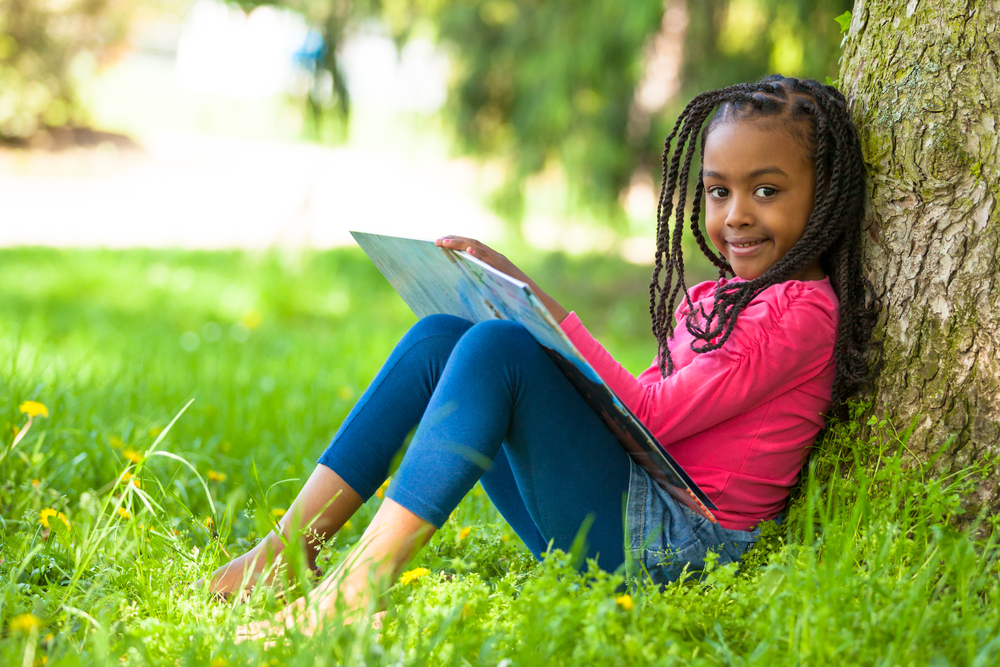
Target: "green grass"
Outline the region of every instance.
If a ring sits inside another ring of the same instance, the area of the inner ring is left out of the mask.
[[[741,567],[715,567],[703,582],[677,584],[660,591],[641,585],[629,588],[631,606],[622,599],[622,576],[572,569],[569,557],[557,553],[536,565],[481,492],[472,492],[411,567],[428,567],[432,574],[392,590],[389,616],[380,635],[364,624],[331,623],[321,634],[272,647],[233,643],[234,627],[282,606],[265,591],[246,604],[213,602],[185,586],[247,548],[269,528],[273,510],[285,508],[347,412],[413,317],[362,254],[352,251],[281,254],[18,250],[0,250],[0,447],[4,451],[26,419],[17,409],[24,400],[41,401],[50,411],[0,464],[0,665],[173,664],[504,664],[991,665],[1000,650],[999,571],[989,520],[975,526],[978,540],[954,526],[965,495],[987,466],[938,480],[911,462],[890,425],[874,421],[867,436],[855,421],[841,426],[827,440],[783,529],[771,529]],[[526,270],[581,317],[631,371],[642,370],[654,354],[645,309],[647,270],[609,259],[535,255],[524,260]],[[327,546],[323,560],[327,571],[356,539],[375,510],[376,498]],[[39,512],[50,507],[67,515],[71,530],[51,516],[49,533],[39,524]],[[142,488],[114,484],[126,469],[137,475]],[[127,450],[148,456],[138,465],[128,460]],[[294,595],[315,585],[304,577]],[[162,430],[193,399],[171,428]],[[25,613],[41,623],[28,628]]]

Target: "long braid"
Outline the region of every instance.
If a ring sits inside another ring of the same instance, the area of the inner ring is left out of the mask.
[[[672,313],[678,291],[673,283],[674,272],[678,272],[678,283],[683,285],[683,258],[681,242],[671,243],[669,235],[671,213],[682,232],[684,213],[683,204],[672,212],[674,195],[677,190],[681,159],[686,145],[692,133],[699,130],[710,113],[731,89],[742,88],[743,85],[699,95],[685,107],[664,143],[663,164],[664,173],[658,210],[655,265],[649,288],[650,294],[650,310],[653,332],[660,344],[659,369],[664,376],[673,372],[673,362],[665,342],[673,335],[674,323]],[[685,161],[685,190],[691,161]],[[681,204],[686,193],[683,189],[679,194]],[[661,283],[661,270],[664,275]]]
[[[664,143],[662,184],[657,213],[656,256],[649,289],[652,330],[658,342],[660,371],[663,377],[675,371],[668,344],[675,327],[673,313],[678,296],[683,290],[688,312],[685,325],[695,339],[691,348],[700,354],[721,348],[729,340],[741,312],[768,287],[793,277],[818,258],[840,300],[840,316],[835,347],[836,373],[833,389],[833,412],[842,413],[847,399],[860,388],[870,383],[881,362],[880,349],[871,339],[880,311],[880,300],[861,272],[861,224],[863,216],[864,169],[858,137],[843,95],[833,87],[810,80],[799,80],[773,75],[754,83],[737,85],[700,94],[685,107]],[[689,174],[696,149],[703,163],[705,139],[715,124],[728,118],[773,118],[799,134],[815,164],[816,180],[814,205],[801,238],[789,252],[757,278],[718,285],[710,313],[692,306],[685,281],[682,242],[685,225],[691,230],[702,253],[719,269],[720,279],[733,272],[725,257],[711,247],[700,227],[704,190],[702,167],[698,169],[688,226],[685,222]]]

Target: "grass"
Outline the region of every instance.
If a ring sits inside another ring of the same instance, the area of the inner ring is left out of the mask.
[[[908,459],[900,437],[884,422],[842,424],[826,438],[784,527],[771,527],[741,567],[714,567],[702,582],[679,583],[660,591],[591,569],[579,572],[558,552],[537,565],[479,490],[472,492],[411,566],[429,573],[392,589],[389,615],[380,635],[365,624],[332,623],[319,635],[276,646],[232,643],[235,626],[280,607],[281,600],[264,591],[247,603],[216,603],[186,585],[251,546],[287,505],[357,396],[414,318],[359,251],[293,254],[67,251],[19,249],[0,251],[0,448],[5,451],[26,419],[18,406],[31,399],[49,408],[0,466],[0,665],[150,664],[177,665],[407,664],[991,665],[1000,651],[999,568],[989,520],[968,531],[955,527],[966,495],[987,465],[940,479]],[[608,259],[534,255],[524,268],[580,315],[630,370],[641,371],[653,356],[645,313],[646,270]],[[327,572],[357,538],[379,501],[375,498],[323,551]],[[48,507],[67,516],[68,530],[56,515],[38,519]],[[297,595],[315,584],[301,573]]]

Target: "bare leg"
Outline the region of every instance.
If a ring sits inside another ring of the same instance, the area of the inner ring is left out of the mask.
[[[322,541],[337,531],[363,504],[362,498],[333,470],[319,463],[280,522],[278,528],[285,541],[302,540],[309,567],[313,567]],[[217,593],[228,593],[255,584],[260,575],[284,549],[286,543],[272,530],[253,549],[216,570],[209,579],[211,590]]]
[[[367,610],[373,594],[378,595],[392,584],[405,564],[430,538],[436,530],[434,526],[387,497],[359,542],[334,574],[326,579],[313,593],[309,605],[303,597],[277,614],[273,620],[250,624],[237,630],[237,641],[273,637],[293,627],[306,634],[313,634],[324,619],[333,618],[339,607],[344,613],[344,620],[349,621],[354,612]]]

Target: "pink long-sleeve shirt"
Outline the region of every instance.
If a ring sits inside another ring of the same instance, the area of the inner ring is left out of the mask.
[[[721,349],[699,354],[690,349],[693,339],[684,322],[689,310],[685,302],[676,312],[677,326],[669,345],[675,367],[674,373],[662,379],[656,362],[637,378],[622,367],[585,328],[574,312],[560,325],[582,355],[719,508],[714,513],[722,527],[747,531],[763,520],[773,519],[781,510],[829,410],[835,370],[834,349],[838,319],[838,300],[828,278],[816,281],[788,281],[770,287],[752,301],[738,317],[734,331]],[[688,290],[692,303],[710,313],[716,286],[727,281],[702,283]]]

